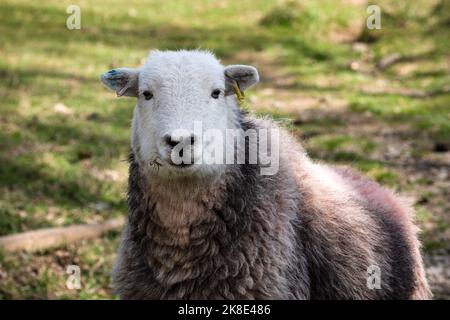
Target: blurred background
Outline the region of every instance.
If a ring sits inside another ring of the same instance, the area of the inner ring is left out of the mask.
[[[266,0],[213,1],[135,0],[77,1],[46,0],[42,1],[2,0],[0,4],[0,237],[41,229],[100,222],[127,215],[125,199],[132,99],[117,98],[98,82],[98,75],[109,69],[122,66],[137,67],[143,62],[149,49],[203,48],[212,50],[225,63],[252,64],[259,69],[262,82],[248,93],[248,102],[257,114],[283,119],[291,131],[304,145],[313,158],[339,164],[349,164],[413,200],[416,208],[429,280],[436,298],[450,298],[450,0],[387,1],[333,0],[270,1]],[[110,283],[110,274],[120,233],[113,230],[95,238],[52,248],[11,252],[0,249],[0,299],[85,299],[114,298]],[[66,287],[67,265],[79,265],[81,272],[81,290],[71,290]],[[81,9],[81,29],[69,30],[66,25],[68,6],[73,4]],[[367,29],[369,4],[378,5],[381,11],[381,29]]]

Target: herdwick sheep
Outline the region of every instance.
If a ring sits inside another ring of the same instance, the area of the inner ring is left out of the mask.
[[[280,128],[278,146],[271,145],[272,151],[279,147],[279,160],[274,174],[262,174],[262,163],[249,163],[250,151],[245,153],[245,163],[203,163],[197,160],[201,139],[193,128],[196,121],[201,123],[203,131],[213,129],[224,134],[231,128],[241,133],[247,130],[279,129],[273,121],[257,119],[241,110],[235,95],[237,86],[244,90],[258,82],[259,76],[255,67],[240,65],[223,66],[209,51],[152,51],[144,65],[139,69],[119,68],[102,74],[101,81],[120,96],[137,97],[132,126],[128,197],[129,215],[113,272],[113,284],[121,299],[426,299],[431,297],[426,280],[411,206],[399,197],[353,170],[313,162],[299,144]],[[190,156],[178,163],[172,159],[174,154],[183,157],[183,151]],[[239,149],[234,142],[226,141],[227,147]],[[249,138],[244,138],[246,148],[250,146]],[[181,127],[184,133],[175,134]]]

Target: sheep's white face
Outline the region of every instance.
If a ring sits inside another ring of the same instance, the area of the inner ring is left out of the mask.
[[[153,173],[165,177],[218,175],[225,170],[226,130],[240,128],[237,105],[230,81],[237,81],[241,88],[245,89],[258,81],[257,71],[252,67],[241,65],[225,67],[210,53],[201,51],[169,51],[165,52],[157,51],[150,53],[147,63],[139,69],[131,69],[123,68],[112,70],[102,75],[101,79],[109,87],[117,91],[118,95],[136,96],[138,100],[134,112],[132,127],[132,149],[139,163],[145,166]],[[218,144],[224,151],[223,155],[217,154]]]

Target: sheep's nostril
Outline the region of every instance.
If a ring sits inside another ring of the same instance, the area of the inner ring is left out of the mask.
[[[194,145],[195,141],[196,140],[194,135],[192,134],[190,138],[190,142],[191,146]]]
[[[174,138],[170,135],[168,134],[164,136],[164,140],[165,144],[169,146],[170,148],[174,148],[177,145],[182,142],[185,146],[189,146],[188,145],[192,146],[195,144],[196,140],[196,138],[194,134],[192,134],[189,136],[179,139],[172,139]]]
[[[171,148],[173,148],[181,141],[173,140],[171,135],[165,135],[164,138],[165,143]]]

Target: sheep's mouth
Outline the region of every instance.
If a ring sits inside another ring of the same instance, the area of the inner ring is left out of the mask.
[[[188,168],[193,166],[194,162],[193,158],[191,162],[186,162],[182,161],[181,163],[176,163],[170,158],[166,160],[166,162],[169,166],[174,168],[183,169]]]
[[[183,168],[181,169],[190,167],[194,164],[192,163],[186,163],[176,164],[172,162],[169,162],[169,165],[173,167],[179,168]]]
[[[170,157],[167,159],[167,163],[172,167],[183,169],[186,168],[193,166],[193,165],[195,162],[194,158],[192,156],[191,161],[181,161],[181,163],[178,163],[174,162]]]

